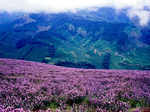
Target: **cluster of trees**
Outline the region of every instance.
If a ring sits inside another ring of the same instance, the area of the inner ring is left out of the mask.
[[[102,64],[102,68],[105,69],[109,69],[110,68],[110,64],[111,54],[110,53],[106,53],[103,60]]]
[[[76,68],[80,68],[91,69],[95,69],[97,68],[93,65],[89,63],[85,62],[81,62],[75,63],[67,61],[62,61],[64,62],[59,61],[61,62],[58,62],[54,65],[61,66],[69,67]]]

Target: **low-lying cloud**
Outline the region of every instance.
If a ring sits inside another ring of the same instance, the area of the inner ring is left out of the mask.
[[[0,0],[0,10],[3,10],[11,12],[17,11],[30,12],[37,12],[41,11],[50,12],[57,12],[72,11],[76,11],[76,9],[82,9],[91,7],[92,10],[92,7],[102,7],[107,6],[117,8],[115,9],[119,10],[126,8],[129,8],[128,14],[130,18],[132,18],[136,16],[139,17],[141,26],[142,25],[146,25],[148,22],[150,18],[150,11],[146,10],[144,10],[145,8],[150,9],[150,0]]]

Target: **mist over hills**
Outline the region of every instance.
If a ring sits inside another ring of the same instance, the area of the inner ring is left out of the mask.
[[[74,13],[73,12],[53,13],[46,13],[42,12],[38,13],[28,13],[18,12],[14,13],[2,12],[0,14],[0,58],[11,58],[42,62],[62,66],[81,68],[104,69],[131,69],[150,70],[150,31],[149,24],[141,27],[139,17],[130,18],[128,14],[126,9],[122,10],[117,13],[115,9],[108,7],[104,7],[97,10],[98,11],[84,10],[80,10]]]

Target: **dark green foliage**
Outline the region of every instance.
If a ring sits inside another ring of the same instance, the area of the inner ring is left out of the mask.
[[[73,106],[73,104],[81,104],[85,103],[86,104],[90,104],[90,102],[87,97],[83,96],[80,96],[76,97],[72,99],[67,99],[66,104],[71,105],[69,106]]]
[[[46,101],[46,100],[42,102],[44,104],[42,105],[46,107],[49,108],[47,107],[55,109],[59,107],[59,103],[57,103],[57,102],[53,100],[51,101]]]
[[[105,69],[109,69],[110,64],[111,54],[110,53],[106,53],[103,60],[102,64],[102,68]]]
[[[25,59],[32,51],[33,47],[31,47],[21,58],[21,59]]]
[[[24,47],[25,45],[26,47],[26,43],[27,45],[30,41],[30,39],[29,38],[25,38],[20,40],[16,43],[16,48],[19,49]]]
[[[65,37],[62,36],[62,34],[57,33],[54,31],[43,31],[39,33],[35,36],[37,39],[44,40],[48,40],[54,42],[52,41],[56,39],[54,38],[60,38],[58,39],[66,40]]]
[[[32,110],[32,111],[36,111],[41,109],[41,105],[39,104],[35,104]],[[44,108],[44,110],[45,110],[45,109]]]
[[[142,70],[150,70],[150,65],[146,65],[142,67]]]
[[[117,43],[117,50],[120,52],[124,52],[128,50],[128,48],[129,40],[127,39],[129,39],[127,34],[123,32],[121,32],[118,38]]]
[[[59,103],[58,103],[54,100],[50,101],[46,100],[42,101],[41,103],[35,104],[32,110],[34,111],[41,110],[45,110],[49,108],[54,109],[58,108],[60,106]]]
[[[150,45],[150,37],[149,39],[150,35],[150,29],[146,28],[141,31],[142,33],[142,38],[141,36],[140,40],[149,45]]]
[[[50,57],[54,58],[55,57],[56,49],[54,45],[50,45],[48,49],[49,55]]]
[[[132,108],[141,107],[142,106],[146,106],[144,102],[136,100],[129,100],[129,102]]]
[[[44,58],[42,61],[42,63],[48,63],[50,61]]]
[[[126,98],[121,95],[124,94],[120,92],[117,97],[118,99],[119,100],[123,102],[129,103],[128,104],[132,107],[130,108],[143,107],[149,107],[150,105],[149,106],[149,101],[147,100],[146,102],[146,98],[142,99],[143,98],[139,99],[132,99]]]
[[[3,58],[4,57],[2,53],[0,53],[0,58]]]
[[[85,62],[74,63],[70,62],[65,61],[67,62],[59,62],[54,65],[61,66],[63,66],[77,68],[83,68],[89,69],[93,69],[97,68],[93,65]]]

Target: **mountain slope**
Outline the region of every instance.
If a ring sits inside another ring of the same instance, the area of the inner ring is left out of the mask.
[[[131,20],[130,20],[126,14],[126,10],[124,10],[118,14],[111,8],[100,8],[97,12],[87,11],[83,10],[76,13],[69,13],[48,14],[44,13],[16,14],[13,19],[9,17],[9,21],[0,23],[0,58],[11,58],[42,62],[47,63],[63,66],[73,67],[80,68],[89,68],[96,69],[94,68],[103,69],[131,69],[150,70],[150,52],[149,27],[142,27],[136,24]]]

